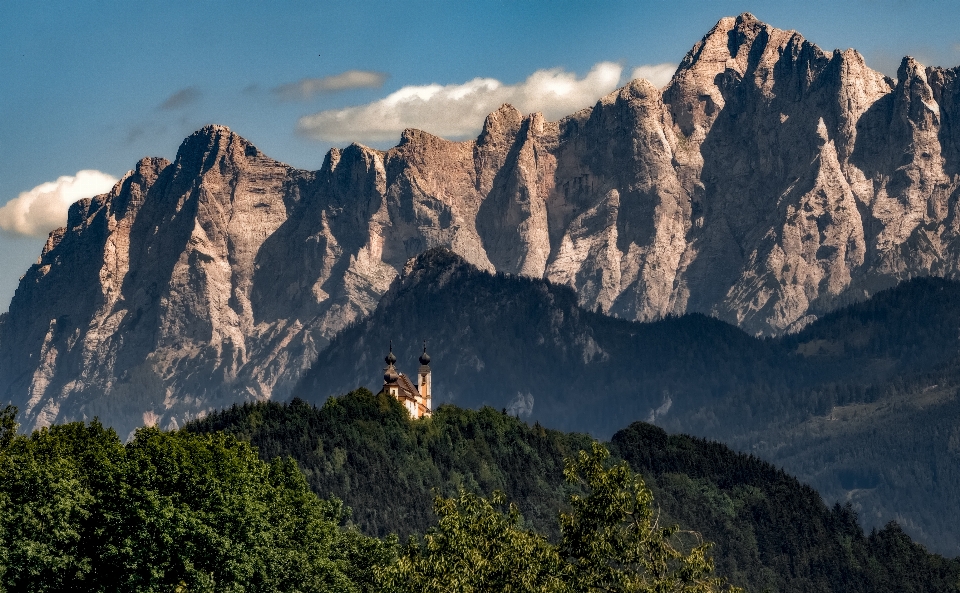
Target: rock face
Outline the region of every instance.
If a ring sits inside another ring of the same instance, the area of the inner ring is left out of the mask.
[[[777,30],[747,14],[721,20],[685,57],[670,84],[662,91],[639,79],[558,123],[505,106],[488,116],[476,141],[451,142],[417,130],[405,131],[398,146],[385,152],[354,144],[328,154],[319,172],[299,171],[272,160],[223,126],[209,126],[185,140],[174,163],[146,158],[109,193],[73,205],[67,227],[53,232],[39,260],[25,275],[0,328],[0,398],[19,404],[29,426],[98,415],[125,429],[144,422],[168,426],[237,399],[285,397],[335,332],[370,312],[410,258],[434,246],[446,246],[481,269],[548,279],[574,287],[583,306],[628,319],[651,320],[688,311],[705,312],[761,336],[797,330],[824,313],[914,276],[958,276],[960,171],[960,69],[925,68],[905,57],[895,82],[868,68],[856,50],[825,52],[792,31]]]

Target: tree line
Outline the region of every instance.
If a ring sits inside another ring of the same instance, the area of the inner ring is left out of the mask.
[[[655,521],[651,493],[624,463],[608,464],[608,451],[598,443],[565,462],[567,480],[581,483],[587,494],[570,498],[571,511],[561,515],[561,539],[556,545],[526,526],[517,508],[498,491],[488,499],[461,489],[456,498],[434,497],[438,523],[400,547],[396,535],[381,539],[364,535],[348,521],[349,511],[336,499],[322,499],[312,492],[291,458],[262,461],[249,444],[222,432],[202,433],[141,428],[127,444],[98,422],[77,422],[41,429],[28,436],[18,435],[14,409],[8,406],[0,414],[0,557],[0,591],[267,591],[411,593],[429,591],[500,592],[684,591],[705,592],[731,589],[714,576],[706,542],[689,543]]]
[[[302,402],[236,405],[174,432],[142,427],[127,444],[97,421],[68,423],[18,435],[14,408],[0,411],[0,591],[439,591],[721,591],[740,587],[753,591],[958,591],[960,563],[928,553],[894,525],[865,535],[850,507],[826,507],[813,490],[757,458],[732,452],[724,446],[634,423],[605,445],[581,435],[550,430],[490,408],[473,411],[443,405],[432,418],[413,421],[395,399],[360,389],[316,407]]]
[[[362,532],[377,536],[423,534],[441,519],[432,503],[434,492],[455,500],[462,491],[489,498],[498,490],[516,505],[525,525],[556,545],[562,538],[557,512],[571,512],[570,498],[588,494],[581,482],[568,482],[564,475],[565,461],[592,447],[589,436],[551,430],[488,407],[473,411],[445,404],[430,419],[413,421],[395,400],[360,389],[316,407],[299,400],[284,404],[268,402],[233,406],[187,426],[187,431],[226,432],[252,444],[265,460],[288,456],[296,459],[313,490],[322,496],[337,496],[353,509],[352,521]],[[710,552],[718,575],[750,591],[955,591],[960,580],[960,562],[929,553],[894,524],[865,534],[852,507],[825,504],[815,490],[755,456],[739,454],[720,444],[683,435],[671,435],[652,425],[639,421],[616,433],[607,446],[614,462],[626,462],[651,491],[661,525],[679,525],[682,532],[696,532],[715,544]]]

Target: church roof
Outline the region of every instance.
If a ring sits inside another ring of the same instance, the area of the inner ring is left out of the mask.
[[[400,388],[401,392],[406,392],[405,396],[406,395],[412,399],[415,399],[419,394],[418,390],[406,375],[401,372],[398,381]]]
[[[412,417],[419,418],[431,415],[431,396],[428,379],[422,396],[419,392],[419,388],[413,383],[409,377],[398,371],[394,365],[397,359],[392,352],[392,343],[390,343],[390,351],[385,359],[387,366],[384,370],[384,385],[379,394],[387,393],[393,396],[403,404]],[[429,365],[429,357],[424,346],[424,352],[420,359],[421,364],[420,373],[425,373],[429,376],[430,370]]]

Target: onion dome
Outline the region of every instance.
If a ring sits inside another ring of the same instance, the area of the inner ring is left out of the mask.
[[[392,340],[390,344],[390,349],[388,354],[384,360],[387,365],[394,365],[397,360],[396,356],[392,352]]]
[[[419,362],[423,365],[429,365],[431,359],[430,358],[426,351],[426,346],[424,341],[424,347],[423,352],[419,358]]]
[[[399,378],[399,374],[391,363],[384,371],[384,379],[385,383],[392,383],[396,382]]]

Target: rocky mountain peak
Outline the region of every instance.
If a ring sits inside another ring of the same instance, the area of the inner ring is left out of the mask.
[[[271,159],[224,126],[206,126],[184,141],[173,164],[157,158],[142,160],[110,193],[72,206],[67,227],[53,232],[38,263],[25,274],[0,333],[0,395],[22,406],[27,423],[114,414],[105,402],[118,401],[146,417],[126,416],[129,427],[153,418],[165,426],[238,399],[284,397],[336,332],[371,313],[411,257],[440,246],[483,270],[540,278],[572,288],[582,307],[641,322],[687,312],[705,312],[760,336],[794,331],[839,306],[868,296],[909,276],[960,274],[960,210],[960,83],[956,69],[927,68],[906,57],[897,83],[870,69],[855,50],[824,52],[794,31],[779,30],[747,14],[723,19],[690,50],[664,92],[639,79],[557,123],[505,104],[488,116],[476,141],[450,141],[419,130],[405,130],[398,146],[384,152],[357,144],[329,150],[319,171],[300,171]]]
[[[740,58],[742,64],[743,58],[749,58],[749,53],[756,39],[763,36],[764,40],[777,35],[780,31],[756,19],[751,13],[745,12],[734,19],[733,23],[726,35],[728,49],[731,58],[736,59]]]
[[[139,176],[148,184],[152,184],[160,173],[162,171],[171,164],[166,158],[160,157],[147,157],[140,160],[135,166],[134,173]]]
[[[510,104],[504,104],[486,117],[481,133],[478,139],[479,144],[501,143],[516,136],[524,119],[522,113]]]
[[[647,80],[643,79],[637,79],[630,82],[619,90],[616,94],[617,98],[624,100],[639,100],[645,102],[661,102],[662,98],[658,88],[654,84]]]
[[[328,174],[334,171],[339,163],[342,153],[341,149],[334,147],[327,152],[322,163],[320,171]]]
[[[664,92],[664,100],[669,105],[673,120],[685,136],[699,142],[726,104],[726,97],[745,77],[749,77],[768,97],[778,94],[771,88],[775,80],[784,76],[775,74],[774,69],[790,71],[801,70],[800,76],[808,78],[821,69],[828,60],[817,46],[807,41],[796,31],[778,29],[760,21],[748,12],[735,17],[722,18],[701,41],[694,45],[681,62],[676,74]]]
[[[245,145],[249,143],[239,135],[234,133],[229,127],[217,124],[212,124],[203,127],[184,139],[178,151],[178,160],[199,153],[218,152],[235,142],[239,142]]]
[[[195,132],[184,140],[179,149],[174,164],[177,169],[182,171],[181,175],[192,176],[201,176],[206,172],[216,168],[231,167],[244,167],[247,163],[265,156],[251,143],[225,126],[221,125],[208,125]]]
[[[934,91],[928,80],[928,69],[911,57],[907,56],[903,58],[898,69],[898,82],[896,92],[898,99],[904,106],[910,122],[919,130],[935,130],[939,128],[941,119],[940,108],[934,97]]]

